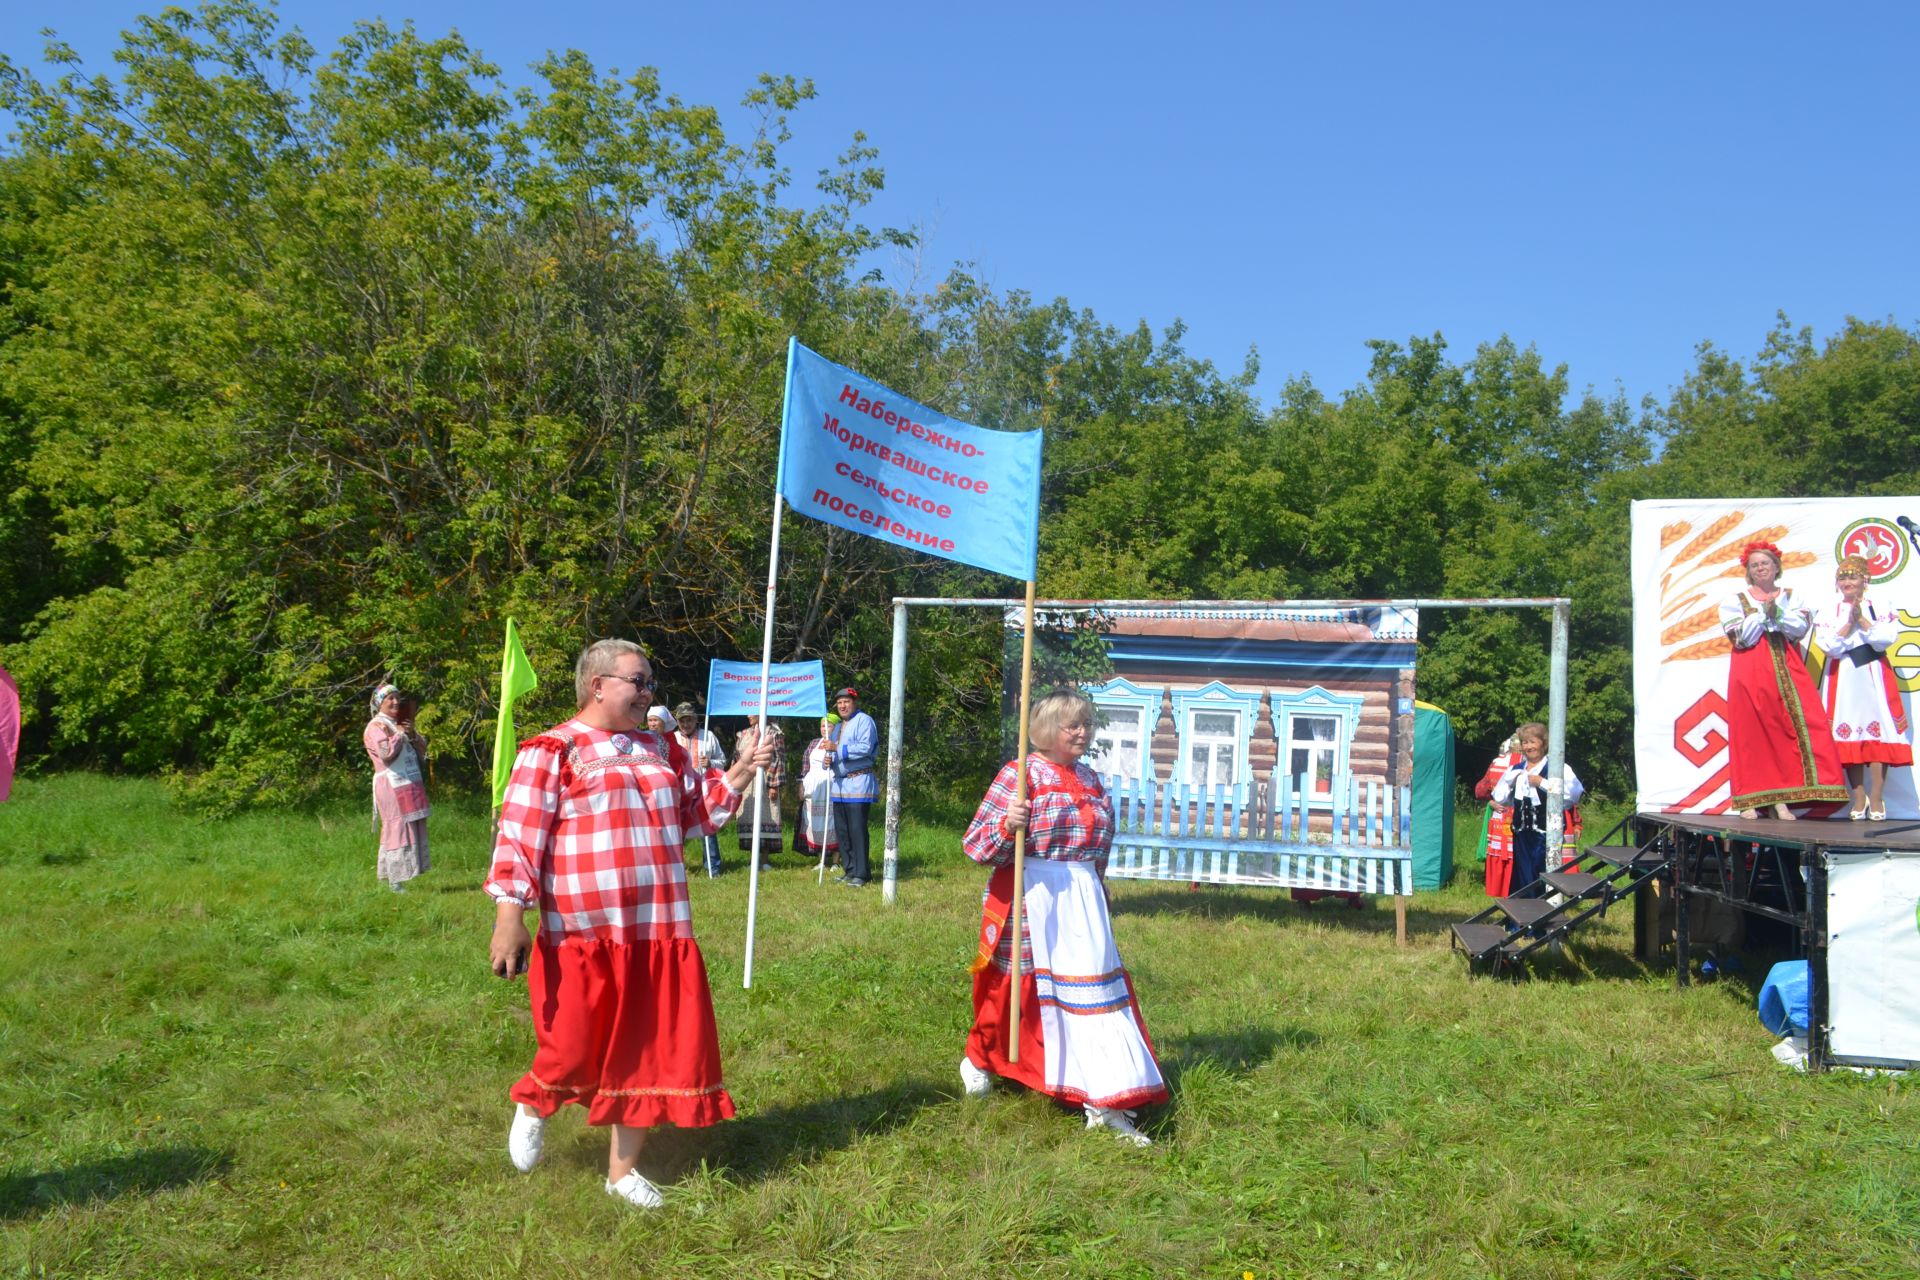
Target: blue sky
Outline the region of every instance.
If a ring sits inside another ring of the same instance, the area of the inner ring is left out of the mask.
[[[577,46],[603,68],[654,65],[681,98],[732,108],[763,70],[813,78],[820,97],[797,113],[790,164],[803,183],[863,129],[889,175],[869,221],[922,230],[921,286],[967,261],[994,287],[1062,297],[1117,326],[1187,324],[1187,347],[1233,373],[1257,344],[1266,402],[1295,374],[1334,394],[1364,377],[1368,339],[1444,333],[1457,359],[1504,333],[1568,368],[1574,387],[1661,397],[1689,371],[1699,341],[1750,357],[1780,311],[1825,337],[1851,315],[1914,324],[1920,277],[1915,238],[1920,159],[1920,5],[1660,5],[1210,4],[722,4],[388,0],[286,0],[279,13],[326,50],[356,17],[410,18],[428,35],[456,28],[518,83],[543,51]],[[48,23],[99,68],[141,4],[84,0],[57,6],[0,4],[0,51],[34,64]],[[917,282],[911,264],[880,263],[901,286]]]

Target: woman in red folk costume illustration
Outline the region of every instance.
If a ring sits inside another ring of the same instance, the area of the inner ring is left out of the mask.
[[[1727,694],[1728,750],[1732,792],[1728,806],[1751,818],[1766,807],[1785,820],[1796,816],[1787,806],[1797,803],[1840,803],[1848,799],[1841,765],[1833,743],[1829,723],[1801,656],[1800,645],[1812,627],[1811,611],[1778,581],[1783,561],[1778,546],[1757,540],[1742,550],[1747,586],[1720,605],[1720,625],[1732,642]]]
[[[1094,706],[1079,690],[1057,689],[1038,701],[1029,719],[1035,751],[1027,760],[1030,800],[1017,801],[1017,764],[1003,765],[963,837],[968,857],[994,867],[985,896],[980,947],[973,964],[975,1019],[959,1069],[967,1096],[985,1097],[996,1073],[1085,1112],[1087,1128],[1107,1128],[1126,1141],[1143,1147],[1151,1141],[1132,1125],[1132,1109],[1169,1098],[1113,935],[1104,879],[1114,831],[1113,805],[1093,770],[1080,762],[1092,740]],[[1014,833],[1027,831],[1020,966],[1016,977],[1008,921],[1012,901]],[[1009,1060],[1009,988],[1020,995],[1019,1062]]]
[[[1841,597],[1817,617],[1816,634],[1826,658],[1821,680],[1821,703],[1831,723],[1837,753],[1845,769],[1850,795],[1850,818],[1880,820],[1886,818],[1884,793],[1888,766],[1911,766],[1910,727],[1896,676],[1886,655],[1898,638],[1899,624],[1892,610],[1865,596],[1871,569],[1865,557],[1850,555],[1839,560],[1835,581]]]
[[[670,733],[645,728],[655,684],[643,649],[628,640],[602,640],[583,650],[576,665],[577,716],[521,744],[502,806],[493,863],[485,888],[497,904],[489,955],[493,971],[504,979],[528,971],[536,1050],[530,1069],[508,1092],[515,1105],[507,1146],[514,1166],[529,1173],[542,1157],[546,1120],[567,1102],[585,1106],[589,1124],[612,1126],[605,1191],[639,1208],[659,1207],[662,1194],[635,1167],[648,1128],[663,1124],[700,1128],[735,1114],[723,1082],[708,976],[691,927],[683,842],[718,830],[737,810],[743,790],[771,758],[770,748],[758,742],[726,771],[696,771]],[[538,910],[538,941],[526,931],[524,912]]]

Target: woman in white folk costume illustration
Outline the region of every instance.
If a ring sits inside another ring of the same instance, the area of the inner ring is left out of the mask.
[[[1088,1128],[1104,1127],[1137,1146],[1151,1141],[1132,1124],[1133,1109],[1169,1098],[1132,987],[1114,940],[1104,880],[1114,832],[1113,806],[1096,773],[1080,761],[1091,744],[1095,707],[1078,690],[1058,689],[1041,698],[1030,713],[1029,800],[1017,801],[1017,765],[1011,761],[1000,770],[964,835],[963,849],[972,860],[994,867],[985,895],[979,950],[973,963],[975,1019],[959,1069],[968,1096],[984,1097],[998,1074],[1084,1111]],[[1008,921],[1012,899],[1014,836],[1027,831],[1020,972],[1015,976]],[[1020,1005],[1019,1062],[1009,1060],[1008,988],[1018,990]]]
[[[1731,786],[1729,806],[1752,818],[1765,807],[1784,820],[1794,818],[1790,803],[1843,803],[1848,796],[1826,716],[1799,649],[1812,627],[1812,614],[1791,589],[1779,583],[1783,555],[1774,543],[1756,540],[1742,550],[1747,585],[1720,605],[1720,625],[1732,642],[1727,693],[1728,752]]]
[[[1839,598],[1816,618],[1818,643],[1826,656],[1820,684],[1821,703],[1831,724],[1835,747],[1846,774],[1852,819],[1882,820],[1886,817],[1884,796],[1888,767],[1911,766],[1910,727],[1896,676],[1886,654],[1898,638],[1899,625],[1892,609],[1866,596],[1871,565],[1862,557],[1850,554],[1839,561],[1835,574]]]

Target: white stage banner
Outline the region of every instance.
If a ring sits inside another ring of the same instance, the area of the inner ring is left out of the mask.
[[[1828,854],[1828,1013],[1831,1053],[1838,1057],[1920,1063],[1920,987],[1913,979],[1920,970],[1920,855],[1884,854]]]
[[[1642,812],[1721,813],[1730,799],[1725,696],[1731,645],[1717,623],[1720,603],[1745,586],[1740,551],[1755,539],[1776,543],[1784,553],[1782,582],[1817,611],[1838,599],[1833,572],[1841,555],[1861,554],[1871,563],[1868,597],[1897,615],[1903,629],[1890,655],[1911,725],[1915,690],[1920,688],[1920,536],[1920,497],[1865,497],[1830,499],[1668,500],[1633,502],[1631,518],[1635,739],[1638,807]],[[1885,798],[1889,817],[1920,818],[1912,768],[1890,768]],[[1822,655],[1813,645],[1807,668],[1817,680]]]

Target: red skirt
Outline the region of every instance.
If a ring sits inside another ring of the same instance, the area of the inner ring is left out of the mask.
[[[1747,650],[1735,650],[1731,656],[1727,697],[1728,749],[1731,783],[1730,809],[1745,809],[1783,803],[1823,802],[1844,803],[1848,798],[1842,766],[1831,736],[1830,723],[1797,649],[1775,633]]]
[[[707,975],[697,944],[691,938],[626,944],[587,938],[551,943],[537,938],[530,961],[529,986],[537,1048],[531,1069],[510,1089],[510,1098],[548,1117],[568,1102],[586,1106],[590,1125],[705,1127],[734,1116],[734,1105],[723,1087],[716,1026]]]

